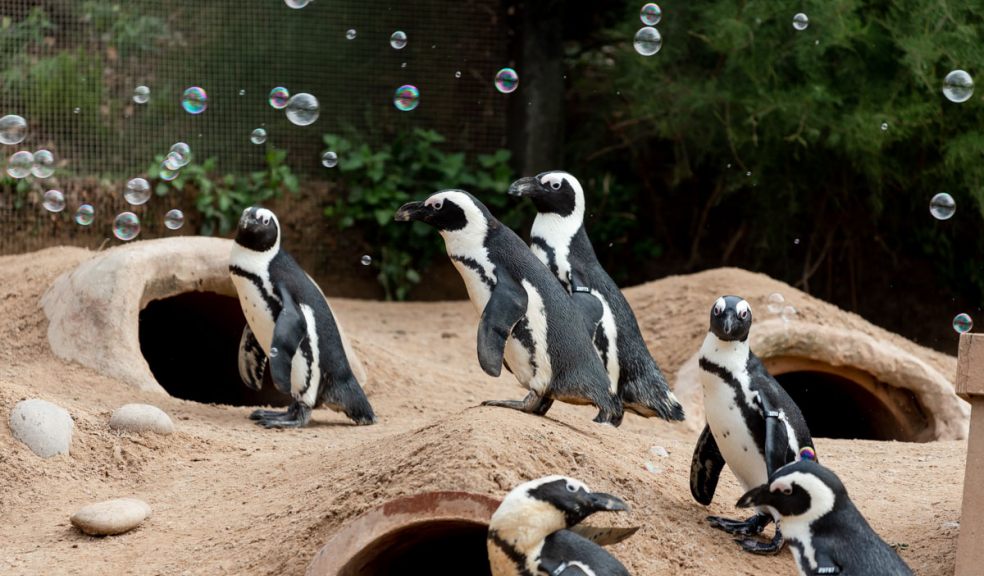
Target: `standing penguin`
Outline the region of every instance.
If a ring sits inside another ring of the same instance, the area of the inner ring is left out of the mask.
[[[560,476],[548,476],[519,485],[508,493],[490,520],[487,543],[492,576],[531,576],[545,574],[552,576],[628,576],[629,572],[620,562],[603,549],[600,545],[614,544],[633,534],[635,529],[607,532],[604,538],[589,538],[579,534],[579,523],[593,513],[600,511],[624,511],[629,509],[621,499],[608,494],[592,492],[580,481]]]
[[[802,459],[817,460],[812,439],[803,416],[794,402],[751,351],[747,342],[752,320],[751,308],[745,300],[735,296],[723,296],[716,301],[711,310],[709,331],[699,352],[699,378],[703,388],[707,424],[698,441],[692,460],[690,484],[693,497],[701,504],[708,505],[712,500],[721,470],[726,462],[746,491],[766,483],[771,473],[788,463]],[[743,522],[715,516],[707,517],[712,526],[737,535],[756,536],[776,517],[765,509],[759,509],[754,516]],[[779,552],[784,542],[778,523],[774,538],[768,544],[753,538],[740,539],[739,544],[749,552],[767,554]]]
[[[374,413],[351,368],[339,328],[320,288],[281,247],[281,233],[277,217],[267,209],[252,207],[243,212],[231,253],[230,272],[247,322],[240,344],[239,367],[244,383],[254,389],[260,389],[268,357],[273,383],[279,391],[292,396],[293,401],[287,411],[255,410],[250,417],[267,428],[303,427],[310,421],[312,409],[323,404],[334,410],[342,411],[359,425],[375,423]]]
[[[545,414],[555,400],[576,404],[592,404],[600,409],[595,421],[619,426],[623,416],[623,408],[585,329],[586,321],[574,307],[574,302],[516,234],[496,220],[484,205],[467,192],[446,189],[420,202],[407,203],[394,215],[397,221],[419,220],[438,229],[445,241],[447,252],[465,283],[469,298],[481,315],[477,341],[479,362],[484,371],[492,376],[499,376],[503,363],[530,392],[523,401],[485,401],[482,405],[507,407],[539,415]]]
[[[736,506],[767,508],[780,516],[784,535],[790,544],[799,574],[803,576],[833,575],[856,576],[912,576],[913,572],[894,551],[873,530],[851,501],[843,484],[833,472],[814,462],[804,460],[783,466],[769,478],[769,482],[751,490],[741,497]]]
[[[599,263],[583,224],[585,209],[584,193],[578,180],[566,172],[554,171],[515,181],[508,190],[511,195],[531,198],[538,211],[531,232],[531,250],[558,278],[569,293],[588,292],[601,302],[603,313],[594,333],[595,346],[607,369],[610,379],[615,383],[625,408],[645,417],[657,416],[666,420],[677,421],[684,419],[684,410],[668,386],[665,378],[646,346],[633,311],[616,284]]]

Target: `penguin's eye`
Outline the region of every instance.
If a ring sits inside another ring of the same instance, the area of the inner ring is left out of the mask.
[[[435,200],[431,205],[434,210],[441,210],[443,207],[443,200]]]
[[[560,181],[554,181],[550,183],[551,188],[555,190],[559,190],[560,189],[562,185]]]
[[[263,225],[269,225],[270,221],[270,217],[268,216],[263,216],[261,219],[261,221]]]
[[[787,495],[791,495],[793,491],[791,487],[783,487],[781,490],[782,494]]]
[[[712,310],[713,315],[716,316],[720,316],[724,309],[724,307],[722,306],[715,305]]]
[[[566,485],[567,490],[572,493],[577,492],[578,489],[575,485],[568,483]]]
[[[741,320],[747,320],[749,316],[749,311],[746,307],[746,309],[742,309],[738,314],[738,315]]]

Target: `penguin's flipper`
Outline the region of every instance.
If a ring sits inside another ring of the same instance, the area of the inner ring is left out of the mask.
[[[552,533],[545,539],[540,552],[540,570],[550,575],[563,576],[577,576],[594,574],[612,576],[629,576],[629,572],[614,556],[597,544],[567,529]]]
[[[759,396],[766,422],[765,450],[765,459],[768,477],[772,477],[773,473],[788,462],[787,457],[789,442],[785,421],[785,417],[781,412],[774,410],[766,395],[760,393]]]
[[[831,558],[830,554],[822,550],[814,552],[817,564],[817,568],[814,570],[814,574],[818,575],[840,575],[842,572],[841,567]]]
[[[725,464],[725,460],[721,454],[709,426],[706,425],[699,438],[692,458],[690,484],[692,495],[697,502],[706,506],[710,504],[714,495],[720,474]]]
[[[262,387],[263,378],[267,363],[267,357],[247,323],[243,331],[239,348],[238,363],[239,373],[244,384],[251,389],[259,391]]]
[[[576,307],[580,313],[589,333],[593,337],[602,319],[604,313],[604,309],[600,300],[590,292],[590,288],[579,286],[575,286],[572,295],[572,299]]]
[[[505,344],[517,322],[525,315],[528,303],[527,292],[507,274],[501,274],[483,311],[478,331],[477,344],[478,356],[481,367],[488,374],[495,377],[500,375],[503,362]]]
[[[577,525],[568,529],[569,530],[602,546],[608,546],[616,544],[627,539],[636,533],[641,528],[637,526],[625,528],[619,527],[609,527],[605,528],[585,525]]]
[[[288,395],[291,391],[291,372],[292,360],[302,341],[307,336],[307,324],[299,307],[293,299],[288,290],[283,289],[279,291],[282,303],[282,309],[276,320],[270,353],[271,376],[275,385],[280,392]]]

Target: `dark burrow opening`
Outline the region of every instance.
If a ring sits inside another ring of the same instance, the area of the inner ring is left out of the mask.
[[[775,376],[780,384],[798,405],[806,420],[812,436],[818,437],[850,439],[916,441],[928,441],[928,422],[916,398],[911,392],[873,381],[861,383],[844,376],[828,372],[807,370],[789,372]]]
[[[141,350],[156,380],[171,396],[203,403],[214,403],[241,406],[286,405],[290,399],[274,389],[268,369],[262,391],[254,391],[244,385],[238,373],[238,349],[245,322],[238,299],[210,292],[186,292],[170,298],[152,301],[140,312],[139,333]]]
[[[486,543],[487,525],[461,520],[434,520],[409,525],[380,537],[364,548],[338,572],[338,576],[378,576],[396,574],[426,574],[430,576],[457,576],[462,575],[491,576]]]

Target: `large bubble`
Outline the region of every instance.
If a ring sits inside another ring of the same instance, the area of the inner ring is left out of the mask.
[[[968,73],[962,70],[954,70],[947,74],[944,80],[942,91],[946,98],[951,101],[957,103],[961,103],[966,101],[972,97],[974,85],[972,78]]]
[[[138,216],[132,212],[122,212],[114,219],[113,233],[119,240],[128,241],[134,239],[140,232],[140,220]]]
[[[26,136],[27,124],[23,117],[16,115],[7,115],[0,118],[0,144],[9,145],[13,145],[18,144],[23,141]]]
[[[661,49],[662,43],[661,35],[657,29],[649,26],[638,29],[634,38],[633,45],[636,52],[644,56],[650,56],[656,54]]]
[[[515,70],[507,67],[499,70],[495,76],[495,85],[498,91],[502,93],[511,93],[517,89],[519,82],[519,77]]]
[[[132,98],[135,103],[140,104],[145,104],[149,101],[150,97],[150,89],[146,86],[142,85],[136,87],[133,94]]]
[[[151,190],[148,182],[143,178],[134,178],[127,182],[124,192],[124,197],[127,202],[132,205],[141,205],[146,203],[151,197]]]
[[[8,160],[6,170],[8,175],[16,179],[24,178],[31,173],[34,162],[33,153],[26,151],[19,151],[12,154]]]
[[[74,219],[77,224],[84,226],[89,226],[94,220],[94,208],[89,204],[81,204],[75,213]]]
[[[55,170],[55,160],[53,154],[47,150],[40,150],[34,153],[34,161],[31,170],[32,174],[37,178],[44,179],[52,176]]]
[[[293,96],[288,100],[286,108],[286,115],[289,121],[298,126],[306,126],[312,124],[318,119],[320,112],[320,106],[318,100],[313,95],[306,93],[300,93]]]
[[[407,44],[407,36],[405,32],[401,31],[396,31],[391,35],[390,39],[390,43],[391,47],[397,50],[403,49]]]
[[[289,91],[283,87],[276,87],[269,93],[269,103],[272,108],[279,110],[285,108],[290,97]]]
[[[661,19],[661,9],[656,3],[647,3],[642,8],[640,12],[640,19],[646,26],[653,26],[659,23]]]
[[[64,210],[66,204],[64,196],[62,192],[58,190],[47,190],[43,197],[43,207],[50,212],[57,213]]]
[[[176,165],[178,169],[185,166],[191,161],[191,149],[189,145],[183,142],[177,142],[170,149],[168,155],[172,160],[172,164]]]
[[[398,110],[405,111],[412,111],[418,106],[420,97],[418,89],[412,85],[403,85],[396,89],[393,100],[395,106]]]
[[[185,218],[183,212],[179,209],[171,209],[165,214],[164,223],[167,228],[171,230],[175,230],[179,229],[183,226]]]
[[[296,9],[300,9],[306,7],[312,0],[285,0],[286,5],[291,8]]]
[[[959,335],[970,331],[973,326],[973,321],[969,314],[964,313],[960,313],[953,318],[952,325],[953,328]]]
[[[182,96],[181,102],[182,106],[186,112],[196,115],[204,112],[207,108],[208,97],[206,91],[200,87],[194,86],[185,90]]]

